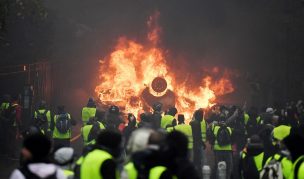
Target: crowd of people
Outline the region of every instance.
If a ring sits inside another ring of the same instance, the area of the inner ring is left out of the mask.
[[[83,150],[80,156],[75,156],[75,151],[70,145],[72,134],[72,127],[76,122],[61,104],[54,115],[47,107],[46,102],[41,101],[34,113],[31,125],[25,129],[21,129],[22,124],[20,114],[21,107],[15,100],[5,96],[0,109],[0,122],[1,131],[10,131],[10,135],[2,135],[1,143],[8,148],[1,149],[3,153],[14,150],[11,140],[20,135],[24,139],[21,150],[20,165],[11,175],[10,179],[39,178],[73,178],[90,179],[101,178],[112,179],[116,178],[129,179],[162,179],[166,178],[193,179],[206,177],[210,173],[210,178],[228,178],[244,179],[273,178],[284,179],[304,178],[304,128],[304,104],[301,100],[296,103],[291,102],[280,108],[271,106],[260,109],[254,107],[219,105],[213,106],[209,109],[198,109],[193,112],[192,119],[185,119],[184,114],[179,114],[175,106],[163,111],[161,103],[154,103],[152,112],[144,112],[137,116],[133,114],[123,114],[117,105],[110,106],[105,112],[99,109],[93,98],[89,98],[87,105],[82,110],[81,133],[83,144]]]

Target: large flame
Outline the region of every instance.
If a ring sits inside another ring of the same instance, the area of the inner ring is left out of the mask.
[[[186,119],[188,120],[195,109],[202,108],[207,108],[215,104],[216,96],[222,95],[230,93],[234,90],[228,75],[223,75],[220,79],[215,79],[210,75],[202,77],[201,84],[197,87],[193,88],[188,86],[186,81],[183,83],[177,83],[175,80],[175,76],[173,73],[169,73],[169,69],[166,63],[163,50],[157,47],[160,39],[159,36],[161,29],[158,24],[157,20],[160,14],[157,11],[154,15],[149,17],[147,24],[150,31],[147,36],[147,42],[146,46],[132,40],[130,40],[125,37],[120,37],[114,50],[109,56],[102,60],[100,60],[101,65],[100,70],[100,75],[101,83],[97,86],[95,90],[98,94],[101,101],[110,104],[114,104],[125,107],[124,112],[137,114],[144,108],[140,97],[143,90],[150,85],[155,77],[163,77],[167,82],[167,89],[173,91],[175,94],[175,105],[179,112],[185,115]],[[213,68],[214,73],[218,73],[218,68]]]

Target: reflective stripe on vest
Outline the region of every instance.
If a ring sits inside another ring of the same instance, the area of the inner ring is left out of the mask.
[[[207,125],[205,119],[202,119],[201,124],[201,128],[202,138],[205,143],[206,141],[206,137]]]
[[[56,139],[70,139],[71,137],[71,129],[69,129],[67,133],[64,134],[60,133],[56,127],[56,122],[59,116],[60,115],[55,115],[54,118],[55,125],[53,133],[53,138]],[[71,118],[70,114],[66,113],[68,115],[68,119],[71,120]]]
[[[84,125],[86,124],[91,117],[95,117],[96,113],[96,108],[84,107],[82,110],[82,120]]]
[[[157,166],[152,168],[151,167],[149,174],[149,179],[159,179],[164,171],[166,171],[166,167],[162,166]]]
[[[167,131],[170,132],[174,130],[179,131],[186,135],[188,139],[188,149],[192,149],[193,147],[193,142],[192,129],[190,125],[186,124],[181,124],[174,127],[171,127],[167,128]]]
[[[164,115],[161,120],[161,128],[165,128],[163,129],[167,128],[168,125],[171,127],[172,124],[174,119],[174,116],[168,115]]]
[[[220,128],[220,126],[216,126],[218,125],[214,126],[213,132],[215,137],[214,147],[213,145],[214,150],[227,150],[231,151],[232,150],[232,146],[231,144],[225,145],[227,146],[222,146],[218,145],[217,138],[218,131]],[[231,128],[227,126],[227,127],[228,130],[231,136],[232,132]]]
[[[102,164],[105,160],[112,159],[112,157],[109,153],[102,150],[96,149],[94,150],[88,154],[87,155],[83,160],[80,171],[81,171],[81,179],[101,179],[103,178],[100,173],[100,168]]]
[[[128,178],[129,179],[136,179],[138,175],[138,174],[133,162],[129,162],[128,164],[124,166],[125,171],[127,172]]]
[[[264,152],[260,153],[259,155],[255,156],[254,157],[254,161],[257,168],[259,172],[263,169],[263,162],[264,156]]]

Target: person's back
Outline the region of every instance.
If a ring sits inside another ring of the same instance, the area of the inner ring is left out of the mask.
[[[268,157],[264,155],[263,148],[263,144],[259,136],[255,135],[249,139],[245,149],[241,152],[240,172],[242,177],[248,179],[254,179],[259,178],[259,172],[263,169],[264,165],[265,164]]]
[[[23,143],[23,148],[21,153],[22,155],[22,161],[24,162],[20,168],[14,170],[10,177],[10,179],[43,179],[47,178],[54,179],[65,179],[63,171],[58,167],[50,162],[48,158],[51,148],[51,141],[45,136],[41,134],[35,134],[26,138]]]
[[[97,121],[97,118],[90,118],[88,123],[81,128],[81,133],[83,140],[84,145],[94,144],[95,142],[95,140],[100,132],[105,129],[104,125],[101,122]]]
[[[95,149],[94,149],[87,154],[83,159],[80,170],[80,179],[84,179],[93,178],[91,179],[100,178],[115,179],[116,177],[117,170],[116,165],[116,161],[115,163],[114,158],[119,157],[120,153],[121,139],[121,135],[118,133],[113,131],[105,130],[98,135],[97,141],[96,139]]]

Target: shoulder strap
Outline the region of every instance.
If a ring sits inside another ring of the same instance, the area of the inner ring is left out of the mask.
[[[300,166],[303,164],[304,158],[303,156],[297,163],[295,166],[294,173],[294,179],[298,179],[298,173]]]

